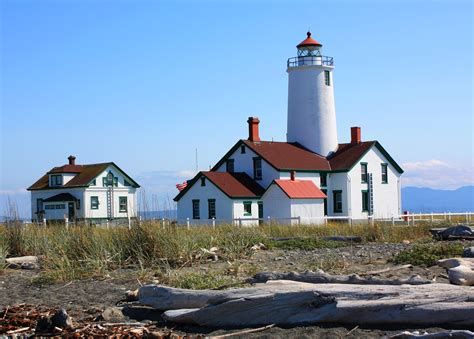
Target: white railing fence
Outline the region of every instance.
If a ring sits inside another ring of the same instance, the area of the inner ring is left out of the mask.
[[[127,227],[130,229],[134,224],[153,223],[158,224],[162,227],[175,226],[184,226],[188,228],[198,226],[215,226],[225,224],[232,224],[238,227],[275,224],[284,225],[326,225],[329,223],[348,223],[349,225],[367,223],[389,223],[393,225],[414,225],[418,223],[430,224],[455,223],[459,223],[470,224],[474,223],[474,212],[467,212],[459,213],[445,212],[443,213],[408,213],[386,217],[376,217],[370,216],[364,219],[347,216],[302,217],[280,218],[274,218],[269,216],[265,218],[257,218],[247,217],[231,219],[189,219],[191,218],[174,220],[165,218],[155,219],[130,218],[124,219],[92,221],[85,220],[79,222],[71,221],[66,218],[61,222],[67,229],[71,226],[92,226],[109,229],[115,227]],[[48,220],[44,219],[33,223],[43,228],[48,224]],[[58,220],[54,220],[53,223],[58,223]]]

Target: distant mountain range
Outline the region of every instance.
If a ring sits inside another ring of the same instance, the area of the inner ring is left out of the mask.
[[[442,212],[459,212],[474,211],[474,186],[465,186],[454,190],[441,190],[428,188],[408,187],[402,188],[402,210],[417,213]]]

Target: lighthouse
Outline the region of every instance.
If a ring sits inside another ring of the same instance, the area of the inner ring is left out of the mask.
[[[307,38],[297,45],[297,56],[289,59],[287,63],[287,70],[289,77],[288,94],[287,142],[297,142],[309,150],[325,157],[330,155],[338,149],[334,96],[333,72],[334,68],[333,58],[321,55],[322,44],[311,37],[311,32],[307,32]]]

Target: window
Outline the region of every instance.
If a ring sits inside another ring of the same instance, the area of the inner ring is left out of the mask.
[[[367,173],[367,163],[361,163],[361,182],[363,183],[367,183],[368,178]]]
[[[55,204],[55,209],[65,209],[65,204],[57,204],[56,206]]]
[[[388,165],[386,164],[381,164],[381,172],[382,184],[387,184],[388,182]]]
[[[39,212],[43,210],[43,199],[38,199],[36,200],[37,206],[37,212]]]
[[[324,77],[325,83],[328,87],[329,86],[331,85],[330,76],[330,71],[326,70],[324,72]]]
[[[214,199],[208,199],[208,218],[211,219],[216,217],[216,200]]]
[[[61,186],[63,181],[62,180],[62,175],[51,175],[51,186]]]
[[[367,212],[370,210],[368,209],[369,203],[369,196],[368,191],[362,191],[362,212]]]
[[[336,213],[341,213],[342,211],[342,191],[338,190],[337,191],[333,191],[333,212]]]
[[[123,196],[119,197],[119,212],[127,212],[127,198],[126,196]]]
[[[257,180],[261,180],[262,178],[262,163],[261,158],[255,157],[257,158],[253,158],[254,172],[254,179]]]
[[[245,154],[246,152],[246,150],[245,145],[241,145],[240,150],[241,150],[241,154]]]
[[[106,177],[103,177],[102,180],[103,187],[107,187],[112,186],[117,187],[118,185],[118,177],[114,177],[112,172],[109,172]]]
[[[320,186],[322,187],[326,187],[327,185],[327,174],[325,173],[321,173],[320,176]]]
[[[76,209],[79,210],[80,210],[81,204],[80,203],[80,199],[76,200]]]
[[[192,207],[193,219],[200,219],[200,201],[198,200],[192,200]]]
[[[95,179],[90,182],[90,186],[96,186],[96,179]]]
[[[252,214],[252,202],[250,201],[245,201],[243,202],[244,212],[244,216],[251,216]]]
[[[234,159],[228,159],[226,162],[226,171],[230,173],[233,173],[234,171]]]
[[[99,201],[98,196],[91,196],[90,199],[91,209],[98,209],[99,205]]]
[[[328,214],[328,202],[326,197],[324,200],[324,215],[327,216]],[[320,190],[327,196],[327,190],[325,189]]]
[[[52,205],[45,205],[44,209],[45,207],[45,210],[55,209],[53,208],[56,206]]]
[[[202,177],[200,178],[201,182],[201,186],[205,186],[206,185],[205,182],[205,177]]]

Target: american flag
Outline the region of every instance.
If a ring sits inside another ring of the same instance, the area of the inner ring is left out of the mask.
[[[188,184],[187,181],[184,181],[184,182],[180,184],[176,184],[176,188],[180,191],[181,191],[186,188]]]

